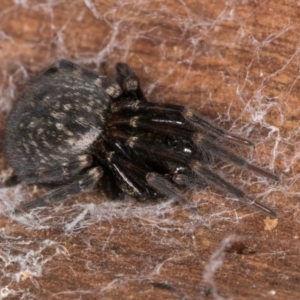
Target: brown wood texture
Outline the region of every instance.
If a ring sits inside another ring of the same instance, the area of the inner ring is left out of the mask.
[[[273,168],[282,179],[279,184],[274,184],[226,164],[215,166],[222,175],[279,212],[278,223],[272,222],[260,214],[245,207],[211,187],[198,191],[191,191],[189,196],[198,208],[198,212],[167,202],[140,204],[130,200],[112,202],[94,193],[79,195],[59,206],[39,213],[17,217],[7,211],[21,200],[30,200],[45,191],[31,187],[19,187],[1,190],[0,241],[0,287],[3,299],[265,299],[300,299],[300,263],[299,220],[300,216],[299,151],[300,88],[299,77],[300,43],[300,6],[298,1],[219,1],[215,0],[159,1],[143,0],[139,1],[65,0],[49,1],[27,0],[22,1],[0,0],[0,142],[1,150],[0,165],[3,175],[9,168],[3,152],[3,138],[6,116],[30,78],[59,58],[67,58],[100,72],[113,76],[115,62],[122,61],[129,63],[141,78],[142,85],[151,101],[180,103],[186,105],[212,119],[219,125],[254,141],[256,145],[255,149],[233,147],[238,153],[266,167]]]

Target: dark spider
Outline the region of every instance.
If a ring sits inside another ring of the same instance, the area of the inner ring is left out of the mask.
[[[31,202],[21,205],[18,209],[22,211],[62,201],[80,192],[98,188],[109,198],[121,198],[125,193],[141,201],[159,197],[174,197],[185,199],[179,188],[193,186],[202,187],[209,184],[232,195],[248,206],[252,207],[267,215],[277,218],[276,212],[247,195],[243,191],[212,171],[209,166],[214,156],[242,167],[272,180],[279,181],[278,177],[272,173],[250,163],[220,144],[225,141],[248,146],[253,145],[249,140],[233,135],[214,125],[201,116],[183,106],[170,104],[161,104],[148,102],[140,87],[139,79],[126,63],[116,64],[116,80],[112,80],[105,76],[100,76],[68,60],[60,60],[40,74],[17,102],[8,119],[5,135],[6,154],[15,174],[4,182],[1,187],[20,183],[46,185],[52,188],[49,193]]]

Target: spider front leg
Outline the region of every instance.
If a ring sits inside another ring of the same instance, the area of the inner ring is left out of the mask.
[[[123,117],[117,114],[114,114],[109,121],[111,126],[127,126],[133,128],[145,130],[151,132],[155,132],[160,135],[167,136],[171,138],[175,136],[190,140],[194,143],[195,147],[198,147],[199,151],[197,152],[205,153],[206,151],[223,160],[231,162],[240,167],[246,169],[259,175],[275,181],[280,181],[279,177],[269,171],[250,163],[242,157],[234,153],[225,147],[211,140],[208,136],[204,136],[194,129],[189,127],[182,121],[159,117],[146,117],[134,116],[130,118]]]
[[[210,134],[218,139],[225,140],[239,145],[248,146],[254,146],[253,142],[241,137],[230,133],[226,131],[212,123],[202,116],[193,112],[185,107],[180,105],[170,104],[163,104],[147,102],[127,101],[120,101],[112,104],[112,111],[116,113],[127,112],[136,112],[142,114],[153,114],[165,116],[168,115],[172,115],[175,120],[185,121],[195,128],[202,131],[206,134]]]
[[[222,190],[225,192],[229,193],[234,196],[240,201],[246,205],[259,211],[270,217],[274,218],[278,218],[278,214],[274,210],[269,207],[250,197],[242,190],[237,187],[224,179],[219,175],[210,170],[206,165],[202,165],[198,162],[194,162],[190,164],[192,170],[204,180],[217,188]]]

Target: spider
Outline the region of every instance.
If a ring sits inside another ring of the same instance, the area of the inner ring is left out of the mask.
[[[213,124],[202,116],[181,105],[154,103],[149,102],[141,89],[138,77],[126,63],[116,63],[116,80],[95,73],[70,61],[62,59],[53,64],[34,79],[32,84],[24,93],[14,107],[8,118],[5,134],[5,145],[7,158],[13,170],[13,174],[1,185],[6,187],[21,183],[42,185],[50,188],[49,192],[33,201],[20,205],[16,211],[27,211],[34,208],[51,205],[69,198],[81,192],[97,189],[109,198],[114,199],[128,195],[142,201],[164,197],[185,199],[183,188],[192,186],[201,188],[209,184],[235,197],[245,204],[273,218],[278,218],[275,211],[249,196],[239,188],[226,180],[211,169],[214,157],[231,163],[272,180],[279,181],[279,177],[271,172],[249,162],[222,144],[228,142],[246,146],[254,146],[251,141],[232,134]]]

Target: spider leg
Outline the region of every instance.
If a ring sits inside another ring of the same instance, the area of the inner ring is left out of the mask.
[[[174,185],[168,180],[159,174],[155,172],[150,172],[146,174],[146,179],[149,185],[156,189],[158,192],[168,197],[169,198],[177,198],[181,200],[186,203],[189,203],[190,201],[180,193],[178,189],[174,187]]]
[[[223,160],[231,162],[242,168],[246,169],[259,175],[275,181],[280,181],[279,177],[272,173],[266,170],[248,162],[247,160],[231,151],[225,147],[219,144],[217,144],[207,137],[202,137],[204,136],[195,130],[187,127],[183,122],[165,118],[150,118],[135,116],[128,118],[114,114],[108,123],[112,126],[127,126],[134,128],[141,129],[170,137],[177,136],[187,139],[192,140],[201,151],[208,149],[213,154]]]
[[[19,184],[21,181],[17,175],[13,174],[12,175],[5,179],[4,182],[0,182],[0,188],[6,188],[14,186]]]
[[[203,179],[197,175],[193,172],[188,172],[188,174],[175,174],[172,179],[176,184],[184,186],[196,186],[202,188],[206,187],[207,185],[207,184],[204,179]]]
[[[120,62],[115,65],[116,71],[116,80],[119,85],[120,85],[124,92],[132,97],[134,97],[136,100],[147,101],[140,87],[139,79],[138,78],[132,69],[125,63]]]
[[[240,145],[249,146],[254,146],[254,143],[237,135],[232,134],[213,124],[201,115],[197,114],[190,110],[185,108],[183,112],[182,111],[182,116],[189,122],[193,125],[200,128],[205,131],[206,131],[210,133],[216,137],[220,137],[224,140]]]
[[[89,154],[83,154],[74,157],[70,159],[67,163],[61,163],[51,167],[52,168],[40,167],[41,168],[25,169],[19,174],[21,178],[24,178],[23,182],[30,184],[35,183],[42,184],[67,182],[71,180],[75,176],[81,172],[85,168],[90,167],[93,162],[93,157]]]
[[[207,138],[201,138],[201,142],[200,145],[206,149],[208,149],[214,154],[223,160],[231,162],[242,168],[246,169],[259,175],[263,177],[271,179],[271,180],[279,182],[280,178],[276,175],[269,171],[248,162],[247,160],[240,156],[234,153],[227,148],[218,144],[218,145]]]
[[[129,162],[129,161],[125,162],[122,164],[116,162],[116,158],[113,158],[112,154],[111,152],[111,157],[109,158],[110,162],[109,167],[110,165],[110,168],[113,172],[115,174],[119,177],[121,184],[123,187],[122,189],[129,195],[137,198],[141,201],[146,200],[147,196],[147,190],[146,184],[142,182],[141,178],[139,178],[127,170],[130,169]]]
[[[57,75],[66,74],[72,74],[75,76],[81,77],[89,82],[92,81],[95,85],[100,86],[104,89],[107,94],[113,98],[116,98],[121,95],[122,91],[121,87],[119,86],[117,82],[111,79],[106,76],[101,76],[71,61],[64,59],[59,59],[48,68],[40,73],[35,80],[37,80],[45,76]]]
[[[137,150],[141,152],[147,153],[154,156],[159,158],[164,161],[169,161],[182,166],[186,166],[203,180],[207,183],[238,198],[241,202],[265,214],[274,218],[277,218],[277,213],[270,208],[256,200],[249,197],[240,189],[213,172],[205,165],[201,165],[201,163],[185,155],[173,151],[164,146],[152,145],[150,143],[142,141],[142,140],[136,137],[129,137],[119,131],[112,131],[111,133],[116,140],[121,140],[129,147]]]
[[[129,195],[137,198],[142,201],[154,193],[148,190],[145,183],[141,178],[141,174],[144,173],[143,169],[138,167],[134,165],[127,150],[118,142],[114,142],[108,138],[106,138],[98,141],[95,145],[93,150],[95,155],[100,162],[108,167],[109,170],[115,179],[112,181],[117,183],[115,184],[120,187],[125,193]],[[115,151],[110,151],[112,147]]]
[[[105,167],[103,170],[104,174],[97,184],[97,190],[108,199],[114,200],[119,199],[119,200],[123,199],[124,193],[121,188],[121,185],[117,182],[116,178],[109,168]]]
[[[69,198],[76,194],[77,194],[83,191],[88,191],[92,189],[103,175],[103,171],[101,167],[96,167],[90,169],[83,174],[78,176],[75,181],[69,184],[61,186],[57,188],[43,196],[31,202],[20,205],[17,209],[17,211],[26,211],[38,207],[44,206],[48,206],[56,202],[60,202]]]
[[[111,129],[107,134],[106,140],[100,141],[95,145],[95,153],[101,157],[106,157],[106,162],[109,168],[114,175],[118,179],[123,191],[129,195],[137,198],[141,201],[151,198],[156,197],[160,194],[160,196],[174,197],[186,200],[177,188],[167,179],[158,173],[162,171],[161,167],[157,169],[151,162],[151,167],[146,164],[132,160],[125,144],[114,139],[114,133],[120,132],[117,129]],[[107,141],[114,141],[114,143],[120,145],[113,151],[108,151],[107,146],[112,146],[112,143],[107,144]],[[121,131],[120,135],[124,135],[125,139],[129,138],[128,134]],[[163,174],[167,173],[171,170],[163,170]]]
[[[147,170],[144,168],[142,168],[132,161],[122,158],[114,152],[109,157],[110,162],[114,164],[114,166],[124,170],[122,173],[122,178],[124,182],[134,190],[136,194],[135,196],[139,196],[139,199],[142,200],[148,198],[146,194],[151,195],[151,191],[149,191],[148,185],[149,185],[160,194],[168,197],[169,198],[177,198],[183,200],[184,202],[188,202],[187,200],[173,184],[169,180],[165,178],[161,175],[159,173]],[[127,193],[130,194],[130,192]]]
[[[214,137],[223,139],[235,144],[247,146],[254,146],[253,142],[236,135],[232,134],[213,124],[201,115],[197,114],[181,105],[169,104],[163,104],[146,102],[134,101],[122,101],[113,103],[111,108],[113,112],[137,112],[147,114],[154,114],[173,115],[182,120],[186,120],[189,124],[195,127],[200,129],[207,134],[208,133],[213,135]]]
[[[278,218],[278,215],[273,209],[246,195],[244,191],[227,181],[217,174],[213,172],[206,166],[202,166],[199,162],[194,162],[191,167],[195,172],[207,182],[219,189],[231,194],[236,197],[243,203],[248,206],[253,208],[273,218]]]
[[[51,65],[51,66],[41,72],[38,76],[47,76],[59,73],[74,74],[81,75],[82,73],[86,73],[88,77],[89,76],[94,76],[90,79],[96,78],[95,79],[99,77],[97,74],[73,62],[65,59],[60,59],[56,61]]]

